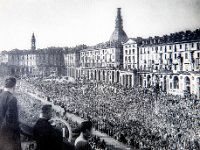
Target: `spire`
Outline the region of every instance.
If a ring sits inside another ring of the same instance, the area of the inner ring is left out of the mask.
[[[126,34],[123,29],[123,20],[121,14],[121,8],[117,8],[117,16],[115,22],[115,29],[110,38],[110,41],[112,41],[125,42],[128,38]]]
[[[121,15],[121,8],[117,8],[117,12],[116,23],[115,28],[119,29],[123,29],[123,24],[122,26],[123,22]]]
[[[34,33],[32,34],[31,45],[31,50],[36,50],[36,41]]]

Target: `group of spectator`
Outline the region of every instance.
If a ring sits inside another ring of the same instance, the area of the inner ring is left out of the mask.
[[[156,91],[152,89],[145,89],[141,87],[125,88],[117,84],[110,84],[91,82],[84,83],[80,82],[75,83],[62,83],[54,81],[46,81],[41,78],[34,79],[32,78],[24,81],[28,83],[28,89],[42,97],[46,98],[53,103],[62,107],[67,112],[73,113],[85,119],[90,119],[93,123],[95,128],[124,143],[136,148],[148,148],[183,149],[199,149],[199,119],[200,115],[199,110],[200,105],[199,100],[192,97],[188,97],[174,96],[161,91]]]
[[[134,148],[139,149],[143,148],[156,149],[200,149],[200,140],[199,136],[200,130],[200,124],[199,120],[200,114],[199,110],[200,106],[199,100],[194,97],[188,97],[174,96],[161,91],[156,91],[152,89],[145,89],[141,87],[126,88],[116,84],[110,84],[90,82],[84,83],[80,82],[74,83],[63,83],[49,80],[48,82],[40,78],[29,78],[20,80],[20,84],[23,85],[25,92],[30,92],[48,100],[61,107],[67,112],[75,114],[85,119],[91,120],[95,128],[124,143]],[[37,118],[39,111],[41,107],[38,101],[33,99],[24,93],[19,95],[23,98],[23,105],[29,107],[19,115],[26,116],[27,110],[32,110],[30,115],[33,121]],[[100,140],[98,137],[93,136],[90,141],[92,146],[96,148],[107,149],[105,141]],[[61,115],[65,119],[65,113]],[[27,99],[28,96],[31,100]],[[31,119],[26,117],[24,118]]]
[[[23,91],[21,87],[16,86],[16,78],[12,77],[5,78],[3,89],[1,86],[0,99],[0,149],[3,150],[47,150],[62,150],[66,149],[71,150],[92,150],[92,146],[88,142],[90,134],[91,134],[93,125],[91,121],[83,121],[78,128],[76,127],[78,135],[75,139],[74,144],[67,141],[64,141],[62,133],[58,126],[53,124],[49,120],[53,117],[51,116],[60,115],[54,112],[51,104],[43,104],[38,100],[31,97],[30,95]],[[29,145],[25,146],[20,143],[24,141],[25,137],[19,134],[28,135],[29,137],[32,133],[31,137],[36,143],[29,142]],[[26,130],[28,126],[32,128],[31,130]],[[16,95],[20,99],[19,102],[16,98]],[[14,89],[19,88],[18,91]],[[22,84],[19,85],[22,86]]]

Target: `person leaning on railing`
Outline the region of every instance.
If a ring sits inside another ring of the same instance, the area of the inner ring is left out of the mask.
[[[34,126],[33,131],[34,138],[36,141],[37,146],[36,150],[61,150],[62,148],[62,140],[63,142],[62,132],[52,126],[49,121],[51,119],[52,115],[52,106],[50,105],[44,105],[42,108],[42,112],[39,119]]]

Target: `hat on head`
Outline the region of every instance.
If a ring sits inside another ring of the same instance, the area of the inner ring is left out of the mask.
[[[7,88],[11,88],[15,86],[16,84],[16,78],[14,77],[8,77],[7,79],[6,77],[5,84],[6,89]]]
[[[42,113],[47,114],[50,110],[51,112],[52,106],[53,105],[48,104],[44,105],[42,107]]]

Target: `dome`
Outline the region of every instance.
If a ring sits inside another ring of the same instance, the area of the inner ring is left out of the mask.
[[[125,42],[128,38],[126,34],[123,29],[123,20],[121,16],[121,8],[117,8],[117,16],[115,22],[115,29],[110,38],[110,41],[112,41]]]
[[[116,41],[123,42],[127,41],[128,38],[126,34],[123,29],[121,30],[115,29],[110,38],[110,41]]]

